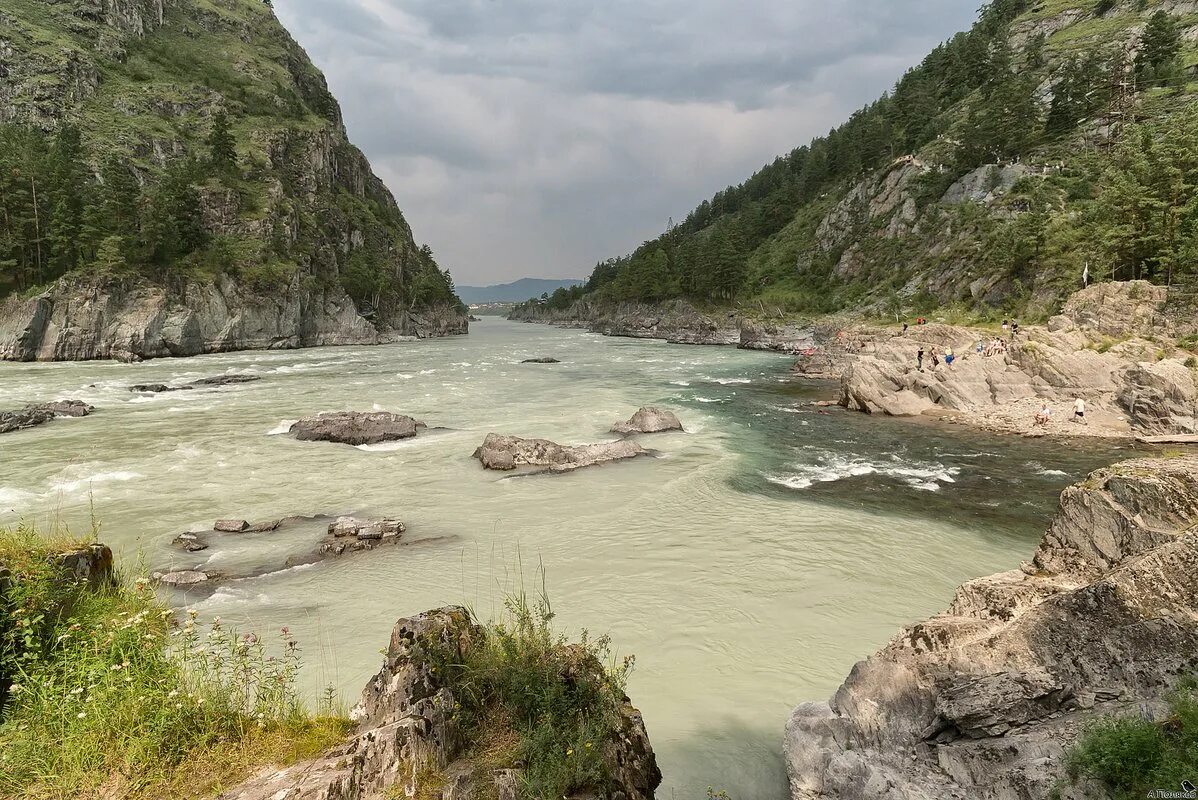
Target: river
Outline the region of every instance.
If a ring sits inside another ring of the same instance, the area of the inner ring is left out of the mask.
[[[332,683],[350,703],[377,668],[394,619],[432,607],[467,602],[484,618],[496,610],[497,598],[521,579],[538,588],[541,568],[561,626],[611,635],[620,653],[638,657],[628,693],[642,711],[665,777],[659,798],[701,798],[710,785],[740,800],[784,798],[786,791],[780,744],[786,716],[799,701],[827,698],[851,668],[906,624],[943,608],[960,581],[1015,566],[1029,556],[1063,486],[1122,455],[1114,444],[1087,444],[1085,449],[814,408],[806,403],[829,389],[790,377],[790,359],[776,354],[622,339],[486,318],[466,337],[376,347],[233,353],[128,365],[107,362],[0,365],[0,408],[67,397],[85,399],[99,409],[89,418],[65,419],[0,438],[0,524],[23,519],[85,532],[94,520],[126,565],[206,567],[230,573],[269,566],[312,544],[312,534],[255,534],[189,557],[169,545],[181,531],[207,529],[216,518],[267,519],[296,514],[392,515],[404,519],[410,545],[229,582],[212,595],[174,599],[262,633],[287,625],[305,646],[307,692]],[[484,471],[470,454],[490,431],[576,443],[602,440],[609,425],[648,403],[675,408],[688,432],[644,438],[659,456],[568,473],[517,478]],[[407,442],[360,448],[295,441],[285,434],[289,422],[317,411],[394,410],[425,420],[434,430]],[[139,396],[129,384],[190,379],[227,372],[253,372],[263,381],[218,389]],[[558,357],[562,364],[519,364],[524,357]]]

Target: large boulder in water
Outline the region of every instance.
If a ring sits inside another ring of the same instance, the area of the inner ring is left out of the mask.
[[[680,421],[673,412],[655,407],[642,407],[626,422],[617,423],[611,428],[611,432],[627,435],[642,433],[652,433],[668,431],[682,431],[683,427]]]
[[[291,426],[290,431],[300,441],[327,441],[355,445],[362,445],[407,439],[415,436],[426,425],[410,417],[389,412],[333,412],[302,419]]]
[[[543,439],[527,439],[490,433],[472,456],[479,459],[485,468],[495,470],[511,470],[521,466],[545,467],[552,471],[566,471],[647,454],[645,449],[631,441],[623,441],[567,446]]]

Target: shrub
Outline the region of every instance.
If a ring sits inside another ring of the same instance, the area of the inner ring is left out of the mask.
[[[1105,784],[1116,800],[1128,800],[1145,797],[1152,789],[1179,789],[1183,780],[1193,780],[1198,773],[1198,693],[1193,682],[1185,682],[1169,699],[1169,716],[1161,722],[1140,718],[1105,718],[1089,727],[1069,754],[1067,762],[1069,778],[1074,781],[1083,776]]]
[[[611,658],[609,637],[593,639],[583,630],[580,642],[573,644],[552,629],[553,610],[544,594],[534,603],[522,591],[506,599],[504,617],[485,626],[482,642],[468,648],[462,664],[443,662],[436,669],[447,671],[447,682],[459,689],[459,721],[484,760],[504,767],[521,760],[525,765],[526,796],[535,797],[563,797],[579,790],[593,790],[606,785],[609,779],[603,756],[604,745],[616,736],[622,723],[621,710],[627,678],[634,660],[628,656],[617,666]]]
[[[190,797],[237,780],[262,763],[287,763],[316,753],[343,737],[347,724],[327,711],[321,716],[309,715],[295,694],[295,676],[300,664],[298,646],[284,630],[281,655],[273,657],[253,634],[239,635],[215,621],[206,635],[200,633],[193,614],[181,627],[175,624],[174,613],[160,603],[146,580],[89,591],[66,580],[55,556],[62,546],[42,539],[31,529],[0,531],[0,560],[11,573],[3,610],[6,617],[0,663],[13,680],[11,696],[0,722],[0,796],[29,798],[92,797]]]

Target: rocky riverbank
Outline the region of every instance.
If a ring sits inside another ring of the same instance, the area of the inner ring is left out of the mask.
[[[132,280],[64,278],[43,293],[30,299],[11,297],[0,305],[0,361],[53,361],[106,359],[133,360],[254,349],[287,349],[318,346],[383,344],[407,337],[424,338],[468,333],[468,319],[456,308],[423,309],[383,323],[366,319],[340,287],[314,288],[298,278],[281,292],[261,296],[224,274],[209,283],[189,282],[179,288],[166,288]]]
[[[1129,461],[1098,471],[1063,493],[1057,512],[1031,561],[1014,570],[962,584],[946,612],[906,629],[875,655],[858,664],[830,701],[799,705],[788,723],[784,747],[794,800],[965,800],[1042,800],[1064,775],[1064,754],[1088,723],[1101,715],[1159,713],[1168,689],[1198,668],[1198,484],[1198,454],[1181,458]],[[1064,787],[1062,800],[1078,800],[1106,796],[1096,786]]]
[[[1113,437],[1151,436],[1198,433],[1198,364],[1193,353],[1176,345],[1192,332],[1193,320],[1179,320],[1169,313],[1167,289],[1144,282],[1098,284],[1076,293],[1046,325],[1021,327],[1018,334],[932,323],[906,331],[849,330],[842,334],[849,346],[822,345],[811,359],[822,376],[838,374],[841,382],[840,404],[850,409],[899,416],[933,416],[995,431],[1036,435],[1055,434]],[[992,354],[977,351],[977,345],[992,342],[996,336],[1003,339],[1002,346]],[[1085,418],[1073,419],[1077,399],[1084,401]],[[956,359],[950,368],[943,358],[951,350]],[[926,351],[922,366],[918,360],[919,349]],[[800,361],[798,370],[805,373],[808,365]]]
[[[517,307],[508,317],[514,321],[549,324],[570,328],[582,328],[609,336],[665,340],[672,343],[703,345],[729,345],[750,349],[797,353],[812,346],[814,331],[809,324],[801,320],[782,320],[768,321],[744,316],[732,311],[702,311],[685,301],[678,300],[658,305],[630,303],[613,306],[599,306],[584,300],[565,310],[556,310],[534,305]]]

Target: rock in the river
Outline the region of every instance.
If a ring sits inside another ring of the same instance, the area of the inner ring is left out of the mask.
[[[416,436],[419,430],[425,427],[423,423],[407,416],[386,412],[333,412],[302,419],[291,426],[290,431],[300,441],[327,441],[355,445],[364,445],[406,439]]]
[[[176,537],[172,542],[173,545],[182,549],[188,552],[199,552],[208,548],[207,543],[202,540],[197,533],[186,532]]]
[[[222,795],[217,800],[372,800],[394,796],[438,797],[444,800],[472,800],[485,797],[515,797],[522,780],[519,763],[499,769],[471,755],[478,743],[469,741],[454,712],[465,688],[454,682],[454,670],[437,670],[437,664],[463,662],[465,654],[485,640],[487,630],[473,623],[467,609],[450,607],[399,620],[393,628],[382,669],[365,687],[360,703],[350,713],[358,726],[346,742],[314,758],[283,769],[270,768]],[[619,709],[621,728],[609,741],[596,742],[604,759],[605,785],[581,785],[573,796],[651,800],[662,778],[640,714],[625,697]],[[581,659],[575,670],[601,671],[603,665]]]
[[[230,519],[217,520],[214,524],[213,530],[220,532],[241,532],[245,531],[250,527],[250,523],[246,520]]]
[[[683,427],[676,415],[670,411],[655,407],[642,407],[626,422],[617,423],[611,428],[611,432],[627,435],[639,433],[652,433],[668,431],[682,431]]]
[[[28,405],[21,409],[10,411],[0,411],[0,434],[37,426],[50,421],[57,416],[84,417],[95,411],[94,407],[78,400],[65,400],[46,403]]]
[[[539,358],[524,359],[521,363],[526,364],[552,364],[561,363],[560,361],[554,358],[544,357]]]
[[[1096,472],[1063,493],[1060,507],[1031,562],[1018,569],[963,584],[946,612],[906,629],[879,652],[857,664],[830,702],[799,705],[787,725],[785,749],[794,800],[960,800],[964,798],[1039,800],[1048,796],[1065,772],[1065,751],[1098,715],[1159,713],[1170,688],[1198,665],[1198,455],[1171,459],[1129,461]],[[1088,800],[1101,795],[1085,787],[1062,787],[1061,800]]]
[[[473,457],[479,459],[485,468],[495,470],[511,470],[521,466],[545,467],[552,471],[565,471],[648,454],[646,450],[634,442],[623,440],[615,442],[566,446],[542,439],[527,439],[490,433],[479,448],[474,452]]]
[[[193,390],[199,388],[209,388],[248,383],[261,380],[260,376],[244,374],[232,374],[202,378],[183,384],[175,386],[161,383],[139,384],[130,386],[130,391],[137,393],[158,393]]]
[[[373,549],[378,546],[398,543],[406,529],[403,522],[394,518],[386,518],[375,520],[363,520],[343,516],[329,524],[327,536],[318,548],[318,555],[342,556],[346,553]]]
[[[153,573],[152,578],[161,584],[173,587],[188,587],[204,584],[216,578],[215,574],[195,570],[177,570],[163,573]]]

